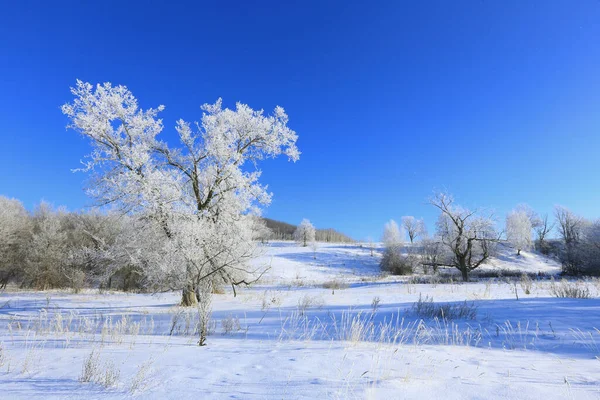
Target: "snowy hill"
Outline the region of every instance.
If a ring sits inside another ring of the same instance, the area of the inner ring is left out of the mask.
[[[4,399],[124,398],[173,399],[261,399],[436,398],[442,395],[449,399],[598,399],[600,394],[600,299],[600,285],[594,280],[567,283],[488,280],[475,283],[416,284],[405,278],[380,278],[378,264],[381,253],[379,247],[371,257],[370,250],[359,245],[320,243],[316,250],[289,242],[272,242],[255,264],[272,266],[259,285],[239,289],[236,298],[229,290],[213,296],[212,322],[207,347],[197,347],[198,310],[177,306],[181,293],[145,294],[84,292],[79,294],[58,291],[40,292],[10,291],[0,294],[0,383]],[[555,271],[556,264],[530,252],[516,258],[507,247],[485,268]],[[567,285],[588,293],[590,298],[556,298],[554,292]]]

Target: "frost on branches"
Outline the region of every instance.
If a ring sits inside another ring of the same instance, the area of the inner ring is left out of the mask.
[[[517,249],[517,255],[520,255],[521,251],[530,249],[532,246],[532,239],[531,235],[532,229],[532,223],[529,215],[523,210],[518,208],[508,213],[506,220],[506,238],[511,245]]]
[[[499,235],[494,226],[494,221],[491,215],[485,215],[477,210],[469,210],[454,204],[453,196],[443,193],[436,193],[429,203],[441,211],[436,224],[437,234],[445,250],[450,253],[450,264],[459,270],[464,281],[469,281],[469,273],[487,261],[495,253],[495,246],[499,239]]]
[[[164,124],[158,116],[165,106],[143,110],[131,92],[124,86],[113,86],[109,83],[95,85],[78,81],[71,91],[75,98],[73,102],[63,105],[62,110],[71,120],[69,126],[91,140],[92,148],[84,167],[93,177],[90,193],[103,206],[110,205],[134,217],[139,228],[132,241],[137,241],[144,251],[131,251],[131,246],[123,245],[121,251],[146,272],[150,284],[158,290],[175,289],[183,291],[182,305],[190,305],[196,303],[201,282],[208,279],[213,282],[237,285],[255,280],[264,271],[251,269],[247,262],[256,255],[256,244],[253,240],[252,219],[271,199],[271,195],[259,181],[261,173],[257,166],[259,160],[285,155],[292,161],[298,160],[300,153],[296,146],[297,134],[287,126],[288,117],[282,107],[276,107],[272,115],[266,115],[238,102],[234,111],[223,107],[220,99],[215,103],[202,106],[203,114],[200,122],[192,124],[183,120],[177,121],[176,128],[180,144],[174,148],[158,138]]]
[[[304,248],[309,244],[313,244],[315,241],[315,228],[312,224],[308,219],[303,219],[296,229],[294,233],[294,237],[295,241],[301,244]]]

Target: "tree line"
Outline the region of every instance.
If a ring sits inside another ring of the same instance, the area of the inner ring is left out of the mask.
[[[295,240],[294,234],[298,226],[287,223],[267,218],[263,218],[266,225],[270,230],[269,237],[274,240]],[[315,228],[315,240],[320,242],[337,243],[352,243],[356,241],[348,236],[332,228],[321,229]]]
[[[521,256],[521,251],[534,249],[547,256],[556,258],[561,262],[563,275],[600,275],[600,220],[591,221],[577,215],[565,207],[555,206],[553,221],[547,214],[541,216],[525,204],[517,205],[506,217],[503,230],[497,229],[497,221],[492,213],[483,209],[470,210],[457,204],[451,195],[444,193],[436,193],[428,202],[439,211],[435,232],[432,236],[428,235],[424,222],[411,216],[403,217],[401,226],[392,220],[385,225],[382,241],[386,244],[381,263],[381,268],[394,274],[410,274],[420,267],[426,272],[436,272],[440,266],[454,267],[460,271],[463,280],[468,281],[471,272],[481,266],[498,253],[498,245],[505,242],[515,249],[517,256]],[[406,235],[412,245],[407,246],[405,242]]]

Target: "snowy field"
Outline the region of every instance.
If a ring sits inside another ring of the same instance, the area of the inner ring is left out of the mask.
[[[409,278],[381,277],[378,270],[379,252],[353,245],[320,245],[316,252],[284,241],[270,243],[257,263],[270,265],[270,271],[259,285],[239,290],[236,298],[229,290],[213,296],[213,331],[205,347],[196,346],[196,310],[178,308],[179,292],[155,295],[112,293],[23,292],[8,290],[0,295],[0,386],[3,399],[136,398],[163,399],[304,399],[327,398],[419,399],[426,398],[465,399],[599,399],[600,391],[600,283],[595,280],[570,284],[589,292],[591,299],[555,298],[551,280],[526,282],[495,279],[470,283],[413,283]],[[485,268],[552,273],[559,271],[559,265],[529,252],[518,258],[506,250]],[[426,310],[447,303],[445,318],[429,317]],[[423,309],[413,306],[421,297]]]

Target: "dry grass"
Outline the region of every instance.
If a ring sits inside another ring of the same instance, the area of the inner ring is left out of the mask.
[[[413,304],[409,311],[413,314],[421,318],[438,319],[444,320],[465,319],[474,320],[477,316],[477,308],[473,302],[469,303],[465,301],[461,303],[435,303],[431,297],[427,296],[424,298],[420,295],[418,301]]]

